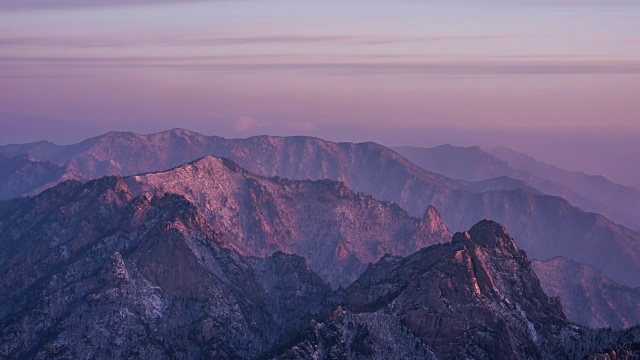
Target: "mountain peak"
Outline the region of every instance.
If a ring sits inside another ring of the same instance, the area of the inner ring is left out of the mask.
[[[208,169],[224,167],[232,172],[237,173],[241,173],[246,171],[235,162],[227,158],[223,158],[209,155],[198,159],[191,162],[187,164],[182,166],[183,167],[195,166],[197,168],[203,169]]]
[[[503,226],[494,221],[488,220],[485,219],[477,223],[469,230],[463,233],[459,232],[454,235],[452,242],[459,242],[466,243],[471,242],[487,249],[493,249],[491,248],[508,250],[511,252],[517,252],[518,249],[514,241]]]
[[[429,205],[425,213],[422,218],[422,226],[432,233],[450,234],[449,230],[441,216],[437,210],[433,205]]]
[[[165,133],[168,134],[174,134],[182,136],[201,136],[202,134],[186,129],[182,128],[172,128],[174,129],[167,130],[160,133],[161,134]]]

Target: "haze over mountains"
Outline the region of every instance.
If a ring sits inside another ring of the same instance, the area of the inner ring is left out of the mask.
[[[546,259],[561,255],[596,266],[616,281],[633,286],[640,286],[640,280],[636,275],[640,269],[640,234],[618,225],[602,216],[582,211],[560,197],[548,196],[526,188],[501,191],[482,191],[444,176],[426,171],[390,149],[373,143],[334,143],[307,137],[273,137],[263,136],[244,139],[226,139],[214,136],[205,136],[185,130],[173,130],[151,135],[136,135],[132,133],[109,133],[74,145],[60,146],[45,142],[0,147],[0,152],[10,156],[25,153],[70,169],[64,174],[68,177],[79,176],[84,180],[111,174],[129,175],[167,169],[206,155],[213,155],[234,160],[242,167],[258,175],[282,177],[292,179],[329,179],[341,181],[351,190],[373,195],[377,199],[395,202],[413,216],[421,218],[430,206],[435,206],[449,228],[458,232],[485,218],[495,220],[508,227],[520,246],[533,258]]]
[[[447,145],[430,148],[410,147],[392,147],[398,152],[411,161],[425,169],[456,179],[474,182],[488,181],[492,179],[504,177],[522,181],[522,183],[502,181],[505,188],[529,187],[550,195],[562,197],[581,209],[602,214],[614,221],[633,229],[640,229],[640,190],[614,183],[601,176],[588,175],[584,173],[567,171],[552,165],[539,162],[525,154],[518,153],[506,148],[491,148],[484,150],[478,147],[459,147]]]
[[[41,161],[30,155],[26,154],[20,154],[10,157],[0,154],[0,200],[10,199],[26,195],[33,195],[43,190],[51,187],[62,181],[70,179],[78,179],[83,176],[73,170],[71,166],[60,166],[48,161]]]
[[[595,328],[609,327],[619,329],[626,328],[640,323],[640,288],[632,288],[621,285],[607,278],[604,274],[594,267],[561,257],[557,257],[546,261],[533,261],[532,265],[537,275],[541,280],[542,287],[549,296],[558,296],[561,300],[565,312],[570,320]]]

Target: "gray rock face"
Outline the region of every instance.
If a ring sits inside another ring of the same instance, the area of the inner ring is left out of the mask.
[[[611,347],[611,348],[598,351],[589,355],[584,359],[589,360],[635,360],[640,359],[640,343],[632,343],[634,344],[622,345],[616,345]]]
[[[435,355],[428,346],[415,336],[393,316],[376,313],[361,313],[357,314],[338,308],[326,322],[322,323],[312,322],[300,335],[295,343],[274,358],[280,360],[291,359],[372,359],[380,360],[393,359],[436,359]]]
[[[160,196],[166,193],[180,194],[196,205],[210,225],[220,233],[220,239],[242,254],[261,257],[266,257],[277,251],[299,254],[307,259],[311,267],[333,285],[347,286],[364,270],[369,262],[375,262],[385,254],[407,255],[429,245],[449,241],[451,235],[436,210],[430,207],[421,219],[411,217],[397,205],[377,200],[368,195],[353,193],[342,183],[327,180],[313,181],[296,181],[277,178],[264,178],[247,172],[231,161],[212,157],[206,157],[169,171],[129,177],[126,181],[136,193]]]
[[[465,233],[457,233],[451,243],[431,246],[405,258],[388,256],[371,266],[359,279],[346,289],[342,306],[323,323],[312,322],[291,346],[281,351],[278,359],[435,358],[442,359],[582,359],[588,354],[613,345],[627,347],[632,346],[640,333],[640,327],[623,332],[609,330],[593,330],[574,325],[567,320],[557,299],[549,299],[542,289],[524,252],[519,250],[504,228],[494,222],[482,221]]]
[[[329,309],[330,289],[299,257],[279,254],[265,260],[253,259],[249,262],[234,252],[224,248],[195,207],[182,197],[174,195],[153,198],[135,197],[121,178],[105,178],[84,185],[68,182],[32,198],[0,204],[0,312],[0,358],[211,358],[222,359],[255,358],[293,337],[313,318],[322,320]]]
[[[560,298],[565,312],[568,318],[573,321],[594,328],[609,327],[615,329],[622,329],[640,324],[640,288],[632,288],[621,285],[611,280],[594,267],[561,257],[558,257],[547,261],[533,261],[532,265],[546,293],[550,296],[556,296]]]
[[[479,223],[466,233],[457,233],[451,243],[430,247],[405,258],[386,257],[370,268],[353,284],[347,289],[347,308],[355,312],[381,312],[394,315],[415,335],[431,348],[438,358],[456,358],[461,354],[469,358],[516,359],[544,358],[546,352],[560,347],[555,338],[555,327],[565,325],[566,319],[559,304],[550,300],[541,288],[524,252],[518,249],[513,241],[502,227],[492,222],[484,221]]]
[[[25,153],[62,165],[69,163],[85,178],[116,174],[126,175],[165,170],[206,155],[212,155],[229,158],[253,173],[265,176],[279,176],[294,179],[329,179],[342,181],[350,189],[372,195],[379,199],[397,203],[411,215],[421,217],[430,206],[435,206],[450,229],[458,231],[466,229],[485,218],[497,221],[509,228],[520,246],[532,257],[545,260],[556,256],[565,256],[597,267],[614,280],[627,285],[640,286],[640,278],[634,275],[640,271],[640,234],[618,225],[599,215],[584,212],[558,197],[545,196],[523,189],[504,191],[475,192],[456,181],[424,170],[388,148],[372,143],[334,143],[307,137],[290,137],[286,138],[262,136],[245,139],[228,139],[212,136],[205,136],[184,130],[172,130],[154,135],[138,135],[131,133],[110,133],[69,146],[60,146],[44,142],[22,145],[9,145],[0,147],[0,153],[11,155]]]

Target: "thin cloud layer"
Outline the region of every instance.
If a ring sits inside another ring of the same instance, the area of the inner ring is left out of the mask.
[[[569,74],[573,75],[588,74],[640,74],[640,61],[583,60],[579,59],[559,60],[486,60],[459,62],[408,62],[392,61],[373,63],[350,61],[348,56],[343,57],[341,62],[322,63],[318,62],[295,62],[283,55],[284,61],[277,62],[277,58],[261,55],[244,55],[234,58],[242,61],[228,62],[229,58],[224,56],[194,57],[16,57],[0,57],[0,64],[47,64],[58,67],[76,68],[80,67],[151,68],[163,68],[179,70],[220,71],[242,72],[251,71],[285,71],[308,72],[318,75],[399,75],[403,74],[416,75],[556,75]]]
[[[0,45],[18,47],[58,48],[63,47],[85,48],[94,47],[135,47],[147,45],[164,46],[194,46],[231,45],[280,44],[296,44],[335,43],[349,45],[380,45],[414,43],[424,43],[454,41],[486,41],[510,39],[515,40],[514,36],[411,36],[403,37],[381,36],[347,35],[278,34],[264,35],[245,34],[201,36],[156,34],[145,36],[116,36],[112,35],[96,36],[87,36],[82,34],[64,35],[12,36],[0,34]]]
[[[117,0],[4,0],[0,2],[0,10],[56,9],[86,8],[97,7],[130,6],[157,4],[178,4],[213,1],[222,1],[220,0]],[[590,6],[597,6],[604,5],[608,6],[627,5],[639,5],[637,0],[520,0],[516,1],[490,0],[486,0],[486,4],[505,3],[518,4],[551,5]],[[479,2],[469,2],[473,4]],[[403,5],[399,2],[399,6]]]
[[[137,5],[160,4],[166,4],[173,3],[177,4],[186,3],[206,1],[206,0],[126,0],[4,0],[0,2],[0,10],[12,10],[57,9],[83,8],[98,7],[126,6]]]

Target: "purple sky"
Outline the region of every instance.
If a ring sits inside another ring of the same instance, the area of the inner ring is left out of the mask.
[[[622,169],[640,157],[640,5],[635,1],[340,1],[137,1],[135,7],[123,0],[5,0],[0,3],[0,143],[49,139],[63,144],[111,130],[128,130],[147,133],[178,127],[234,138],[260,134],[285,135],[301,134],[348,141],[374,140],[390,145],[434,145],[447,142],[459,145],[505,145],[568,168],[603,174],[624,183],[640,183],[639,171]]]

